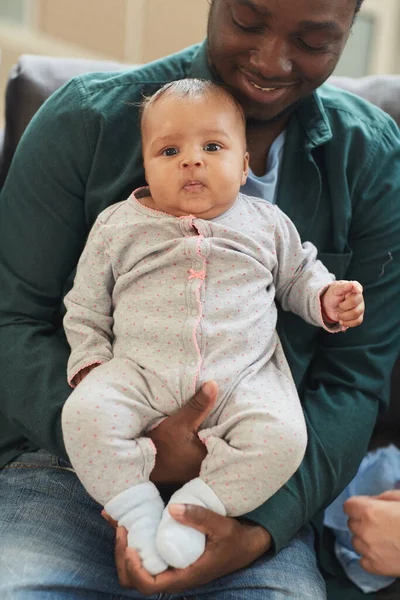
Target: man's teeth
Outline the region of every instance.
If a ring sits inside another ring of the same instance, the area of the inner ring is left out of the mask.
[[[266,88],[259,86],[253,82],[251,82],[254,87],[259,90],[268,92],[269,91],[274,91],[279,88],[273,87],[275,88]]]

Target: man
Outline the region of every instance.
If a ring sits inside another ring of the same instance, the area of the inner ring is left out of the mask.
[[[142,569],[134,552],[127,550],[124,530],[117,531],[116,555],[119,577],[127,598],[166,593],[206,599],[324,598],[324,585],[315,568],[314,533],[321,525],[321,511],[353,477],[366,449],[379,408],[387,402],[388,378],[399,348],[400,217],[399,194],[400,139],[398,129],[388,117],[364,102],[328,87],[315,91],[335,69],[362,0],[214,0],[211,4],[207,42],[133,72],[80,77],[55,94],[35,118],[20,145],[1,198],[0,277],[0,339],[2,456],[0,537],[1,543],[0,592],[13,598],[107,598],[122,594],[113,567],[111,528],[99,519],[99,507],[86,495],[69,466],[61,436],[60,411],[69,393],[64,374],[69,349],[60,326],[62,299],[71,284],[72,275],[89,230],[100,210],[127,197],[134,188],[144,183],[137,104],[143,94],[151,94],[168,81],[189,76],[222,79],[244,106],[254,190],[278,205],[292,218],[303,238],[315,243],[326,266],[340,278],[358,279],[364,286],[367,311],[364,326],[343,336],[326,337],[288,313],[280,314],[279,331],[302,401],[308,428],[308,450],[300,469],[275,496],[240,522],[193,507],[175,506],[173,517],[208,534],[207,551],[196,564],[183,571],[169,571],[153,579]],[[194,435],[215,401],[216,389],[206,385],[190,404],[149,434],[159,451],[152,479],[156,484],[180,484],[196,476],[205,451]]]

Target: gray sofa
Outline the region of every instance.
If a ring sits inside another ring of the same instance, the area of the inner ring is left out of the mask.
[[[6,93],[6,104],[5,127],[0,139],[0,189],[4,182],[16,148],[20,138],[31,118],[48,96],[74,75],[92,71],[114,71],[134,67],[119,63],[55,58],[30,55],[23,55],[11,72]],[[359,79],[341,78],[331,78],[331,82],[365,98],[377,105],[390,114],[400,126],[400,75],[398,76],[372,76]],[[400,360],[398,360],[392,375],[391,402],[389,411],[379,420],[371,440],[371,448],[385,445],[389,443],[396,443],[400,448]],[[376,596],[382,600],[400,600],[400,581]],[[346,594],[342,598],[351,597]]]

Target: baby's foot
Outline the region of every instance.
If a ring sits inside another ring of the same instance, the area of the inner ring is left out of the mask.
[[[105,509],[107,513],[128,531],[128,546],[137,550],[142,562],[143,567],[152,575],[156,575],[166,570],[168,566],[159,554],[155,543],[157,531],[163,512],[164,504],[156,487],[153,483],[147,482],[124,491],[106,504]]]
[[[210,487],[200,478],[196,478],[186,484],[172,496],[168,505],[164,510],[161,521],[158,528],[156,539],[156,546],[159,553],[164,560],[171,566],[175,568],[185,568],[197,561],[203,553],[205,548],[206,536],[201,532],[193,528],[177,522],[169,513],[168,506],[172,504],[193,504],[202,506],[225,516],[226,512],[224,506]]]

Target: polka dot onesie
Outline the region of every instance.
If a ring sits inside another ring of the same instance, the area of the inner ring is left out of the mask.
[[[103,505],[124,491],[148,481],[155,462],[155,447],[143,434],[183,406],[205,381],[214,380],[219,384],[219,399],[199,435],[209,451],[201,467],[200,478],[215,493],[228,515],[237,516],[256,508],[281,487],[299,466],[306,448],[306,428],[297,392],[276,331],[277,311],[274,299],[315,326],[324,327],[319,298],[334,278],[316,258],[317,250],[310,242],[302,244],[293,223],[279,209],[263,200],[239,194],[234,205],[219,217],[207,221],[193,216],[177,217],[147,208],[137,200],[149,192],[143,187],[125,201],[111,206],[99,215],[80,259],[73,288],[64,300],[67,308],[64,324],[71,351],[68,367],[69,383],[86,366],[98,364],[71,394],[64,407],[62,419],[65,444],[73,466],[89,493]]]

